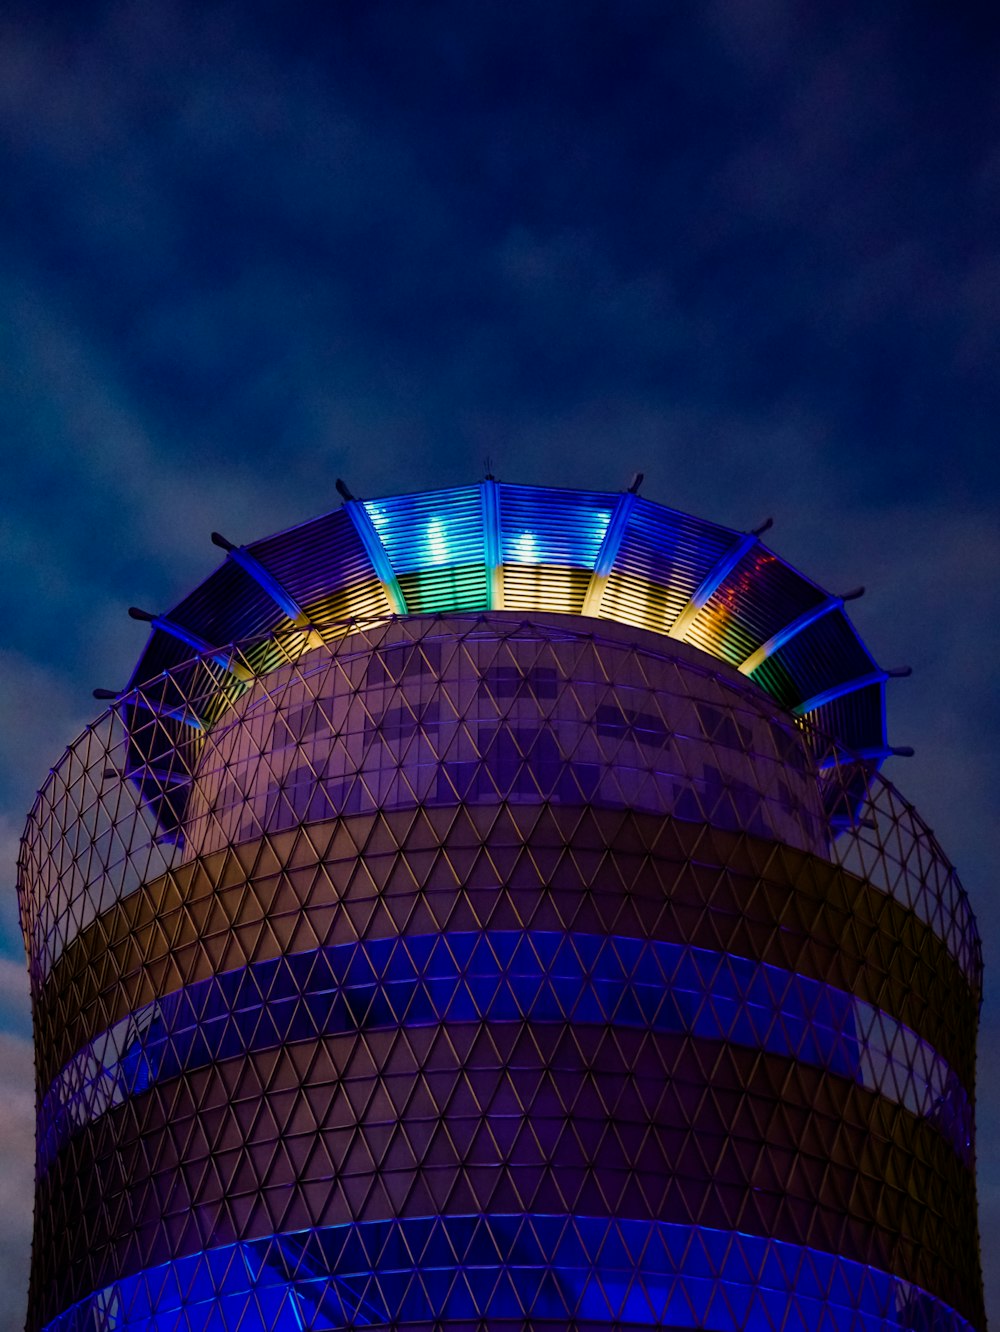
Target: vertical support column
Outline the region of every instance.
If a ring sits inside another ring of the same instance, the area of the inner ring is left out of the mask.
[[[758,543],[757,533],[750,533],[734,544],[720,559],[693,594],[667,631],[668,636],[673,639],[682,640],[704,606],[746,554]]]
[[[237,546],[217,532],[212,532],[211,537],[212,543],[226,551],[228,557],[253,579],[297,628],[309,628],[309,618],[305,611],[288,591],[246,548]]]
[[[492,610],[504,609],[502,554],[502,539],[498,483],[491,477],[482,482],[481,495],[487,589],[487,607]]]
[[[840,597],[830,596],[779,630],[741,663],[738,668],[741,673],[749,676],[765,661],[798,634],[824,616],[834,611],[842,609],[845,602],[857,599],[864,593],[864,588],[860,587]]]
[[[345,501],[344,506],[347,510],[384,592],[391,612],[396,615],[405,616],[408,612],[405,599],[380,536],[363,501],[351,499]]]
[[[599,617],[604,592],[622,543],[629,519],[636,501],[636,494],[629,490],[620,496],[610,520],[594,564],[594,569],[585,597],[581,613],[586,616]]]

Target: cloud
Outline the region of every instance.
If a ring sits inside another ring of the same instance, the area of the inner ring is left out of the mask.
[[[982,919],[991,964],[984,1050],[1000,1046],[996,986],[1000,923],[989,889],[1000,870],[991,834],[998,721],[991,683],[997,658],[996,533],[1000,252],[992,219],[999,179],[993,69],[972,21],[849,5],[830,13],[780,0],[681,7],[441,3],[429,10],[377,1],[330,20],[272,24],[262,8],[157,0],[52,16],[9,9],[0,20],[0,305],[0,465],[5,501],[0,609],[8,634],[0,709],[0,845],[11,868],[23,812],[48,767],[95,710],[89,689],[123,683],[144,641],[124,607],[169,608],[219,562],[209,531],[248,541],[334,506],[336,474],[367,495],[475,480],[488,453],[504,479],[618,489],[643,469],[647,496],[746,529],[774,514],[773,546],[834,591],[869,586],[852,613],[880,662],[916,668],[890,691],[891,739],[917,747],[916,760],[889,766],[959,864]],[[0,1024],[24,1030],[12,895],[0,912]],[[981,1166],[987,1235],[1000,1235],[1000,1161],[984,1147]],[[1000,1123],[1000,1092],[984,1060],[982,1123]]]
[[[33,1069],[31,1043],[6,1033],[0,1033],[0,1325],[13,1329],[23,1325],[27,1298],[27,1278],[33,1208],[34,1120]]]

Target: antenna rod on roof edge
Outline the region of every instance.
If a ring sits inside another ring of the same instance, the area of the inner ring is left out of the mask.
[[[751,535],[758,537],[770,529],[773,525],[773,517],[768,517],[761,525],[751,531]]]
[[[858,599],[864,595],[865,591],[865,586],[858,586],[858,587],[844,594],[839,598],[843,602],[848,602]]]
[[[214,530],[210,535],[211,542],[228,553],[238,548],[220,533]]]
[[[337,491],[345,501],[352,502],[355,498],[345,483],[341,478],[336,478],[335,486]]]
[[[119,691],[103,688],[95,688],[92,692],[95,699],[103,701],[108,701],[117,699],[120,695]]]
[[[638,471],[633,474],[627,493],[632,494],[637,494],[644,480],[644,472]]]

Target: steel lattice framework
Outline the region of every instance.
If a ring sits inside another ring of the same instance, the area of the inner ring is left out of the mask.
[[[359,505],[240,551],[172,614],[159,618],[133,681],[55,766],[28,819],[18,881],[33,990],[38,1085],[38,1182],[29,1328],[79,1332],[271,1332],[375,1326],[766,1329],[770,1332],[955,1331],[984,1325],[976,1227],[972,1094],[982,961],[974,921],[954,870],[919,816],[876,771],[885,752],[883,680],[835,600],[817,590],[810,611],[788,591],[801,576],[749,539],[628,497],[538,491],[490,483],[462,492]],[[759,670],[822,623],[841,625],[833,649],[804,652],[796,703]],[[634,590],[641,531],[648,559],[688,570],[672,599]],[[355,540],[375,577],[345,576],[337,561]],[[567,537],[588,530],[590,571]]]

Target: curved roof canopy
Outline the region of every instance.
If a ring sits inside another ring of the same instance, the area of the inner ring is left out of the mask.
[[[845,612],[843,597],[832,596],[761,543],[759,534],[738,532],[640,498],[630,491],[620,494],[504,484],[488,479],[478,485],[367,501],[349,499],[334,512],[241,548],[214,537],[228,552],[223,564],[165,616],[149,616],[153,630],[130,681],[126,694],[202,654],[191,667],[209,675],[183,694],[205,700],[213,689],[231,700],[246,678],[269,668],[268,641],[283,639],[282,661],[297,631],[304,651],[319,630],[325,637],[345,622],[372,623],[392,615],[499,610],[544,611],[616,621],[682,641],[741,672],[792,714],[804,718],[848,753],[876,766],[892,751],[886,743],[885,672],[878,667]]]

